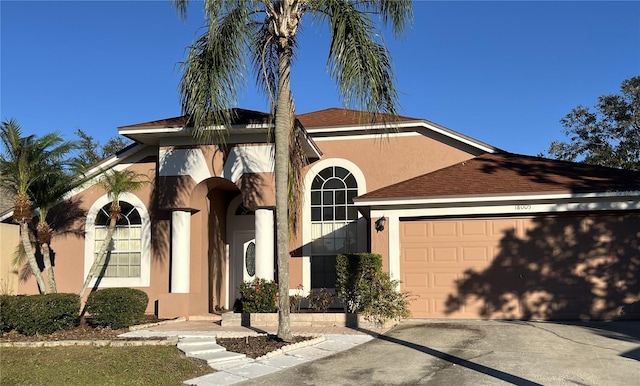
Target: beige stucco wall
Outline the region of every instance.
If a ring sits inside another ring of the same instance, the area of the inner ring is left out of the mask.
[[[366,177],[367,191],[372,191],[395,183],[473,158],[472,154],[455,148],[419,134],[405,136],[377,136],[373,138],[353,139],[345,139],[320,140],[316,141],[323,154],[322,159],[339,158],[346,159],[356,164]]]
[[[0,294],[18,294],[18,274],[17,267],[13,266],[14,253],[15,249],[19,242],[19,226],[16,224],[10,224],[0,223]]]
[[[219,177],[223,172],[226,153],[212,146],[202,146],[202,151],[210,174],[214,176],[198,183],[190,176],[167,176],[155,179],[159,168],[156,156],[140,160],[128,167],[139,173],[146,174],[152,183],[134,193],[147,207],[151,221],[151,274],[150,285],[142,289],[148,293],[150,301],[146,312],[154,312],[157,306],[168,314],[179,313],[191,315],[205,314],[225,305],[227,296],[226,265],[226,253],[230,243],[227,228],[227,210],[232,199],[245,190],[242,195],[245,206],[254,209],[261,207],[273,207],[275,200],[273,172],[246,173],[240,180],[232,182]],[[366,190],[370,191],[471,158],[472,154],[452,147],[425,136],[417,134],[385,137],[340,138],[329,140],[318,140],[317,144],[323,153],[322,160],[337,158],[346,159],[358,165],[366,181]],[[51,245],[56,254],[55,271],[59,292],[78,292],[84,280],[85,219],[81,216],[65,229],[57,229]],[[169,294],[170,280],[171,208],[189,209],[192,213],[191,232],[190,294]],[[290,263],[290,282],[293,289],[303,282],[302,241],[302,225],[290,242],[294,257]],[[71,198],[77,209],[86,214],[94,202],[106,193],[94,185]],[[38,293],[33,279],[17,287],[19,293]],[[376,249],[384,247],[372,232],[369,236]],[[156,189],[160,185],[165,185],[170,189]],[[313,164],[304,169],[305,174]]]
[[[51,249],[55,253],[54,270],[58,292],[63,293],[78,293],[84,281],[85,223],[86,214],[96,200],[105,194],[102,188],[93,185],[71,198],[68,208],[68,212],[77,211],[81,213],[73,223],[63,228],[54,229],[54,233],[51,243]],[[151,247],[150,286],[141,289],[146,291],[149,295],[148,313],[153,312],[158,295],[168,291],[169,264],[169,218],[166,213],[154,211],[152,203],[154,199],[154,182],[156,170],[156,157],[148,157],[130,166],[129,169],[145,175],[150,182],[134,193],[145,205],[151,218]],[[32,278],[27,281],[19,284],[18,293],[33,294],[38,292],[35,280]]]
[[[368,192],[427,173],[473,158],[475,156],[465,150],[456,148],[418,133],[408,135],[370,136],[362,136],[358,138],[350,137],[346,139],[336,137],[329,139],[320,139],[316,142],[323,154],[321,159],[307,166],[302,173],[305,174],[318,162],[331,159],[345,159],[357,165],[363,174],[366,181],[366,191]],[[292,289],[302,282],[303,230],[304,225],[300,224],[297,232],[290,242],[293,257],[290,266],[290,281]],[[367,236],[372,250],[382,253],[384,269],[388,271],[388,231],[377,233],[371,225]]]

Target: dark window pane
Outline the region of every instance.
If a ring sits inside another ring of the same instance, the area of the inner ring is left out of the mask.
[[[333,216],[333,207],[328,207],[330,208],[323,208],[323,212],[322,219],[324,221],[329,221],[334,219]]]
[[[311,188],[315,190],[320,190],[324,181],[321,177],[317,175],[313,180]]]
[[[347,212],[349,221],[350,220],[353,220],[358,218],[358,211],[356,207],[348,207],[348,212]]]
[[[353,204],[353,199],[355,196],[356,198],[358,194],[357,190],[355,190],[351,189],[347,191],[347,203],[349,204]]]
[[[344,190],[337,190],[335,193],[335,204],[339,205],[340,204],[346,204],[346,195]]]
[[[129,214],[128,216],[130,224],[136,225],[140,225],[142,223],[140,215],[138,211],[134,208]]]
[[[330,167],[323,170],[319,173],[319,176],[326,180],[332,177],[333,177],[333,168]]]
[[[324,288],[335,288],[336,276],[336,255],[332,256],[313,256],[311,259],[311,287],[315,289]]]
[[[321,208],[319,207],[312,207],[311,210],[311,220],[314,221],[320,221],[322,220],[321,213]]]
[[[104,208],[103,207],[100,211],[99,209],[97,216],[96,215],[95,225],[108,225],[109,219],[107,212],[108,214],[108,206],[106,212]]]
[[[324,186],[322,187],[325,189],[345,189],[345,186],[343,181],[339,179],[333,178],[325,182]]]
[[[329,191],[326,191],[322,193],[323,200],[322,204],[325,206],[331,206],[334,204],[333,197],[333,192]]]
[[[346,207],[344,206],[336,206],[335,209],[335,220],[346,220]]]
[[[121,215],[119,219],[117,220],[116,224],[119,226],[126,226],[130,225],[128,217],[125,215]]]
[[[319,191],[312,191],[311,194],[311,204],[314,205],[320,205],[321,203],[321,195]]]
[[[357,188],[357,182],[355,178],[351,173],[344,181],[348,188]]]
[[[336,167],[335,170],[335,176],[343,180],[346,178],[349,173],[350,172],[341,167]]]

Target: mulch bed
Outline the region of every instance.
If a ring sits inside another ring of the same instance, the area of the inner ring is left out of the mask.
[[[239,338],[217,338],[216,343],[224,347],[229,351],[244,354],[253,359],[263,356],[269,353],[291,344],[313,339],[315,337],[303,336],[294,336],[292,342],[285,342],[281,340],[275,335],[263,335],[259,336],[251,336]]]
[[[141,340],[141,338],[121,338],[117,336],[129,331],[129,328],[116,329],[112,329],[108,327],[93,327],[87,323],[87,319],[83,318],[78,326],[68,330],[60,330],[50,334],[39,334],[30,336],[21,334],[15,331],[16,330],[4,333],[0,336],[0,342],[29,342],[52,341],[75,340]],[[154,316],[146,315],[140,324],[152,323],[161,321]],[[153,338],[156,339],[163,339],[161,338]]]
[[[117,336],[129,331],[129,328],[116,329],[97,327],[91,327],[83,317],[79,326],[72,329],[57,331],[51,334],[44,334],[28,336],[20,334],[14,330],[9,332],[2,333],[0,337],[0,342],[30,342],[53,341],[84,340],[145,340],[151,338],[122,338]],[[229,351],[244,354],[253,359],[260,357],[277,350],[287,345],[313,339],[313,337],[303,336],[294,336],[292,342],[285,342],[281,340],[275,335],[262,335],[237,338],[220,338],[216,339],[217,343],[225,348]],[[140,324],[153,323],[161,321],[154,317],[146,315]],[[161,337],[155,337],[154,339],[166,339]]]

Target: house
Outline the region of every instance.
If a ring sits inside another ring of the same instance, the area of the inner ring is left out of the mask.
[[[369,251],[382,254],[384,269],[401,282],[400,289],[412,293],[411,309],[415,318],[605,319],[617,318],[640,299],[640,173],[526,156],[509,153],[424,119],[402,117],[391,123],[361,124],[359,112],[334,108],[298,115],[302,127],[301,148],[309,164],[303,170],[304,186],[298,226],[291,242],[290,293],[335,285],[335,254]],[[266,136],[270,116],[264,113],[238,109],[224,146],[196,144],[186,119],[179,117],[120,127],[118,132],[137,143],[103,162],[92,171],[93,180],[75,190],[59,217],[60,225],[50,247],[55,251],[55,272],[59,292],[78,292],[105,234],[108,197],[94,184],[103,170],[128,168],[147,175],[152,184],[122,198],[122,215],[101,287],[127,286],[146,290],[151,301],[147,312],[164,317],[199,315],[233,307],[241,281],[257,277],[277,279],[274,251],[274,206],[273,145]],[[19,285],[19,293],[37,292],[33,279]],[[8,212],[0,220],[10,221]]]

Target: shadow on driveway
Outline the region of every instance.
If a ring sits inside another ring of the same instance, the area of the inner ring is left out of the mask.
[[[377,338],[379,339],[404,346],[430,355],[453,364],[461,366],[501,380],[512,384],[528,386],[543,386],[540,384],[515,375],[511,374],[489,367],[472,362],[453,355],[448,354],[431,348],[394,338],[390,336],[382,335]]]

